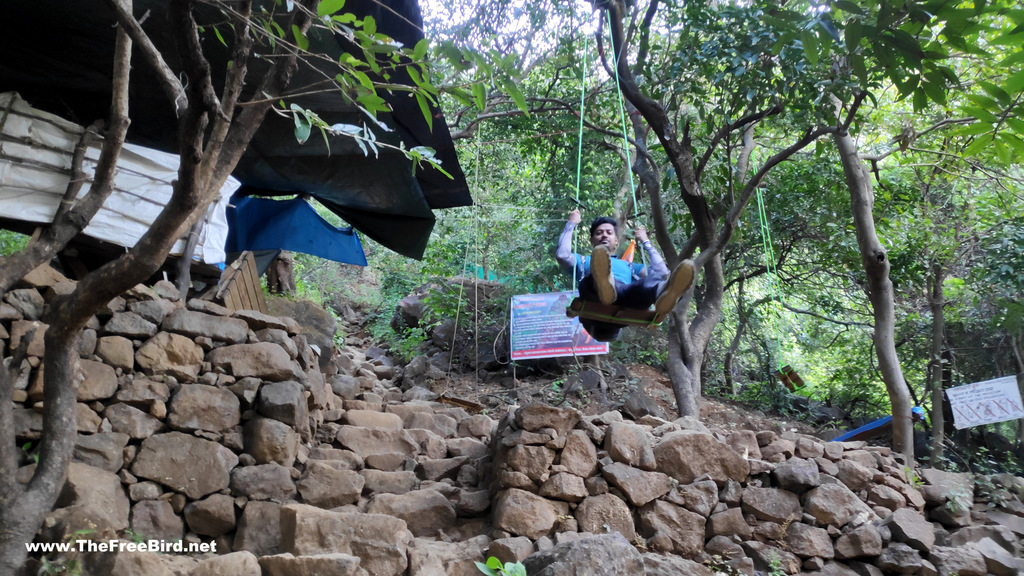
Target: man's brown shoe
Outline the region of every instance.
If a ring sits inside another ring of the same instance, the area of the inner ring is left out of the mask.
[[[617,292],[611,271],[610,252],[605,246],[597,246],[592,250],[590,265],[590,273],[601,304],[610,304],[614,303],[617,297]]]
[[[662,287],[655,303],[655,314],[662,317],[672,311],[679,300],[686,292],[692,284],[695,276],[695,268],[692,260],[684,260],[677,265],[670,275],[669,278]]]

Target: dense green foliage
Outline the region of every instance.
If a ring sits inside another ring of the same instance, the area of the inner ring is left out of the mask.
[[[713,211],[727,210],[733,200],[739,141],[722,137],[727,124],[759,110],[774,110],[758,128],[753,170],[812,125],[834,123],[857,96],[864,98],[850,128],[873,175],[876,234],[889,253],[897,316],[895,339],[903,373],[915,402],[931,411],[929,368],[932,326],[928,294],[936,271],[941,269],[946,303],[942,366],[947,387],[1018,373],[1024,329],[1024,130],[1024,50],[1024,12],[1010,3],[862,1],[825,3],[687,3],[659,10],[651,22],[643,4],[630,21],[638,78],[690,141],[717,152],[693,161],[706,166],[703,187]],[[554,244],[569,211],[581,204],[585,220],[601,214],[623,214],[650,228],[651,206],[643,195],[634,210],[627,160],[636,160],[636,147],[624,148],[614,79],[597,58],[609,49],[603,14],[581,3],[521,5],[502,2],[459,2],[441,22],[425,2],[435,58],[434,75],[476,203],[475,207],[441,211],[424,261],[410,262],[369,244],[370,272],[334,271],[335,281],[316,280],[317,265],[303,263],[301,284],[321,296],[340,291],[377,313],[373,335],[411,352],[427,331],[392,334],[388,325],[396,302],[427,282],[456,277],[482,278],[502,283],[506,294],[563,290],[573,287],[554,262]],[[756,207],[747,207],[722,254],[726,288],[722,314],[702,363],[704,391],[758,402],[759,408],[799,411],[771,374],[781,363],[794,366],[808,384],[797,394],[849,412],[856,420],[890,413],[872,344],[873,318],[843,170],[832,146],[824,138],[774,168],[760,183],[776,261],[778,298],[770,285]],[[664,150],[648,132],[647,153],[659,179],[669,242],[680,249],[694,230]],[[665,334],[636,331],[612,346],[613,359],[660,366],[665,362]],[[432,323],[454,317],[466,306],[450,288],[431,297]],[[960,465],[985,468],[992,452],[963,451]],[[1012,440],[1017,422],[974,429],[975,438],[995,431]],[[482,333],[477,320],[462,314],[459,329]],[[584,128],[580,134],[580,90],[585,79]],[[508,313],[486,319],[498,332]],[[699,282],[693,300],[703,298]]]

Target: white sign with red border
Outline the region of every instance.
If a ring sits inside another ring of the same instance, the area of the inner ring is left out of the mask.
[[[1015,375],[951,388],[945,391],[950,403],[954,418],[954,424],[957,429],[961,429],[980,425],[1024,418],[1024,409]]]

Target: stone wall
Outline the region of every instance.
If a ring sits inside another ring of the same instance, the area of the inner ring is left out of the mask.
[[[647,550],[690,560],[734,574],[876,574],[1007,575],[1024,573],[1020,544],[1024,529],[1024,479],[1006,475],[986,478],[986,502],[975,501],[976,485],[972,476],[924,469],[915,472],[900,463],[888,449],[859,442],[826,442],[805,435],[765,431],[709,429],[692,418],[668,422],[647,415],[636,422],[624,420],[619,411],[586,418],[574,410],[528,404],[501,421],[496,437],[493,549],[505,558],[525,559],[528,553],[580,541],[582,534],[620,533],[620,541],[606,540],[600,546],[620,546],[620,555],[631,556],[623,541]],[[696,574],[703,568],[690,564],[666,572]],[[532,560],[526,560],[527,568],[544,568]]]
[[[489,542],[489,446],[494,420],[433,401],[438,395],[408,382],[402,391],[402,371],[378,350],[369,357],[357,348],[333,351],[322,342],[313,348],[297,321],[248,311],[233,312],[200,299],[181,302],[172,284],[162,281],[153,287],[139,286],[111,302],[90,321],[80,340],[82,379],[78,387],[77,438],[67,483],[36,541],[61,542],[70,539],[215,543],[217,556],[133,552],[76,554],[88,574],[118,575],[351,574],[393,575],[472,574]],[[41,433],[43,333],[46,327],[39,321],[48,298],[71,289],[73,283],[46,266],[32,273],[0,303],[0,338],[6,352],[28,341],[13,394],[17,442],[25,447],[17,477],[26,483],[35,468],[32,453]],[[331,357],[323,363],[316,350]]]
[[[811,437],[746,430],[709,430],[690,418],[669,422],[649,416],[633,422],[614,412],[586,418],[573,409],[531,404],[491,417],[444,404],[425,386],[445,375],[423,357],[408,366],[395,366],[382,349],[331,349],[322,337],[312,346],[306,330],[319,321],[236,312],[200,300],[180,301],[173,286],[165,282],[138,287],[109,303],[82,332],[75,454],[60,499],[36,538],[43,543],[73,539],[215,543],[218,553],[201,555],[125,551],[50,557],[57,563],[77,557],[87,574],[125,576],[302,575],[467,576],[479,574],[473,563],[490,555],[526,563],[530,575],[712,574],[798,573],[819,574],[1017,574],[1024,524],[1023,481],[1003,476],[976,483],[971,477],[921,469],[914,477],[885,449],[854,443],[825,443]],[[26,445],[17,477],[26,482],[34,470],[32,453],[41,431],[42,312],[49,297],[67,291],[73,283],[47,267],[31,273],[0,305],[0,343],[7,352],[26,344],[14,391],[17,443]]]

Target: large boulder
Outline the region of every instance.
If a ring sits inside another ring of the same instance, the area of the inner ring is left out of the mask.
[[[280,524],[282,551],[299,556],[339,553],[357,556],[361,559],[361,567],[374,576],[404,576],[408,567],[407,549],[412,537],[404,521],[387,515],[332,512],[302,504],[288,504],[281,508]]]
[[[101,400],[109,398],[115,394],[118,387],[117,378],[114,368],[100,362],[91,360],[80,360],[80,365],[83,375],[83,379],[78,388],[77,395],[78,402],[89,402],[95,400]]]
[[[136,364],[141,368],[143,373],[149,376],[169,375],[185,382],[191,382],[196,380],[203,361],[203,352],[201,347],[186,336],[164,332],[159,332],[140,346],[135,355]]]
[[[859,521],[873,521],[878,519],[877,515],[847,487],[842,484],[825,484],[808,492],[804,498],[804,511],[813,516],[820,525],[830,525],[841,528],[855,519]]]
[[[559,516],[568,512],[568,504],[563,502],[554,502],[523,490],[513,488],[500,493],[495,501],[493,520],[495,527],[499,528],[514,535],[527,537],[534,540],[553,531],[559,520]]]
[[[172,428],[185,431],[204,430],[214,432],[220,432],[238,425],[241,419],[240,403],[238,397],[227,389],[201,384],[181,385],[170,401],[167,421]]]
[[[215,369],[223,369],[237,378],[253,377],[272,382],[299,379],[303,377],[302,371],[293,362],[284,348],[276,344],[264,342],[249,344],[239,344],[224,346],[213,350],[208,354],[207,359]]]
[[[454,542],[434,541],[417,538],[411,542],[408,549],[409,563],[409,576],[431,576],[435,575],[456,576],[479,576],[480,572],[474,563],[481,560],[481,551],[487,548],[491,540],[486,536],[478,536],[461,542]]]
[[[435,490],[423,489],[400,494],[380,494],[371,499],[365,511],[372,514],[384,514],[404,520],[410,532],[417,537],[437,538],[440,533],[451,530],[456,524],[456,513],[454,507],[445,496]]]
[[[614,462],[603,466],[602,475],[609,483],[622,491],[633,506],[642,506],[665,495],[673,488],[668,476],[662,472],[646,471],[618,462]]]
[[[113,473],[84,464],[72,462],[69,466],[66,480],[58,497],[55,509],[48,518],[44,530],[53,541],[59,541],[79,530],[94,530],[95,539],[110,537],[129,527],[129,500],[123,489],[119,478]]]
[[[654,448],[654,453],[657,463],[657,470],[674,478],[682,484],[688,484],[705,473],[720,486],[728,480],[742,482],[746,480],[750,470],[748,462],[727,445],[717,440],[712,435],[686,430],[666,434]]]
[[[575,512],[576,517],[580,531],[593,533],[616,532],[620,533],[629,541],[633,541],[636,537],[636,529],[632,513],[627,504],[621,499],[611,494],[599,494],[585,499],[580,503]]]
[[[332,356],[331,351],[334,345],[334,338],[338,328],[337,320],[322,307],[310,301],[301,299],[296,300],[271,296],[267,298],[268,310],[272,316],[291,318],[295,320],[299,333],[304,336],[309,344],[317,346],[321,351],[319,358],[320,368],[326,369]]]
[[[641,575],[645,573],[643,557],[619,532],[587,537],[564,543],[530,555],[523,563],[529,576],[608,576]]]
[[[662,552],[672,552],[689,558],[701,552],[704,546],[705,518],[676,505],[658,499],[640,509],[640,523],[642,535],[646,536],[651,547]]]
[[[178,432],[172,432],[153,436],[144,440],[130,471],[136,476],[152,480],[184,494],[193,500],[229,487],[231,472],[238,463],[238,457],[227,448],[217,443]]]
[[[311,505],[330,509],[349,504],[354,504],[358,502],[364,486],[364,478],[359,472],[348,470],[339,470],[329,465],[326,461],[311,460],[307,462],[305,470],[295,485],[304,502]]]
[[[291,554],[286,553],[275,555],[259,557],[259,566],[262,570],[262,576],[288,576],[311,575],[349,576],[358,576],[366,573],[358,568],[362,559],[346,554],[336,553],[297,557]]]
[[[183,308],[172,312],[164,318],[160,328],[166,331],[182,334],[193,338],[200,337],[206,337],[219,342],[226,342],[232,344],[244,343],[248,335],[248,325],[242,320],[230,318],[189,310]]]

